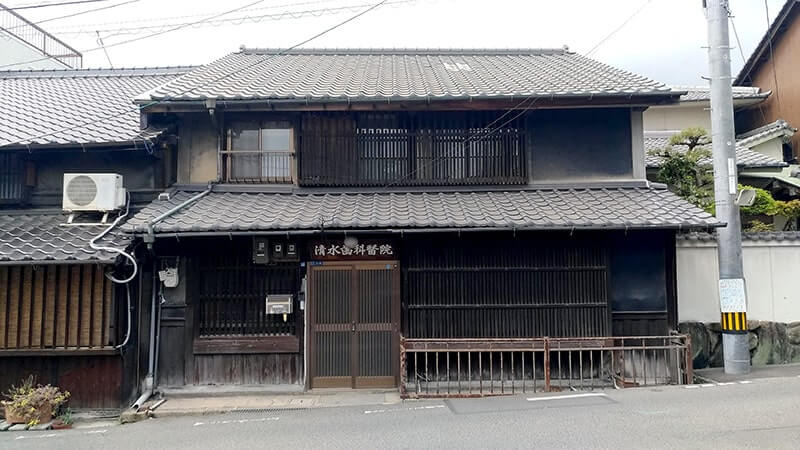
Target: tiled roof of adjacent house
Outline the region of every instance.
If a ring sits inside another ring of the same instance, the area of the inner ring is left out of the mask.
[[[742,232],[742,240],[746,242],[800,241],[800,231],[771,231],[769,232]],[[704,242],[716,241],[717,237],[716,233],[704,232],[698,232],[694,232],[682,233],[675,235],[679,243]]]
[[[170,68],[49,70],[15,71],[0,72],[0,146],[73,145],[118,144],[146,140],[158,134],[160,130],[147,130],[142,132],[140,128],[140,114],[132,100],[135,96],[173,79],[190,69],[185,67]]]
[[[237,231],[333,229],[411,229],[434,228],[483,229],[606,229],[715,227],[720,224],[713,217],[663,188],[577,188],[471,192],[449,191],[436,192],[326,193],[274,193],[212,192],[154,225],[154,233],[233,232]],[[123,228],[129,232],[144,233],[148,221],[190,198],[194,193],[177,191],[169,200],[156,200],[129,220]]]
[[[785,121],[780,119],[776,121],[737,136],[737,145],[742,146],[750,147],[778,136],[787,136],[790,138],[797,130],[797,128],[792,127]]]
[[[676,91],[686,91],[686,94],[681,95],[680,102],[705,101],[710,101],[710,86],[682,86],[674,85],[670,87]],[[766,98],[770,95],[769,91],[765,92],[761,92],[760,88],[756,87],[742,86],[732,86],[733,100],[746,99],[762,99]]]
[[[39,213],[31,211],[23,214],[0,214],[0,264],[7,264],[31,262],[45,263],[50,262],[70,263],[97,262],[109,263],[115,260],[116,255],[108,252],[98,252],[89,247],[89,241],[104,230],[109,225],[61,225],[67,222],[67,215],[60,213]],[[130,237],[113,229],[108,235],[97,244],[123,248],[130,242]]]
[[[664,84],[615,68],[563,49],[517,49],[513,50],[469,49],[460,50],[404,49],[300,49],[282,53],[277,49],[243,49],[204,66],[195,69],[171,82],[153,90],[137,99],[144,102],[151,100],[188,101],[212,98],[219,100],[370,101],[460,99],[532,97],[584,97],[658,95],[675,95]]]
[[[770,156],[750,149],[747,145],[743,145],[742,141],[737,141],[736,155],[737,165],[741,168],[756,168],[785,167],[787,164]],[[651,168],[660,168],[663,158],[650,153],[653,151],[663,149],[669,145],[669,141],[672,133],[645,132],[644,140],[645,158],[646,167]],[[713,162],[711,156],[699,160],[700,164],[704,164],[711,165]],[[688,148],[684,146],[674,146],[673,149],[679,150]],[[710,145],[704,147],[711,151]]]

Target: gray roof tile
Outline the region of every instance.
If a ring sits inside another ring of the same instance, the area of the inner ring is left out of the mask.
[[[537,96],[670,95],[671,90],[665,85],[564,50],[522,49],[518,50],[334,49],[299,49],[280,54],[278,49],[243,49],[192,71],[140,97],[140,102],[152,99],[178,101],[212,98],[230,100],[279,100],[337,101],[488,98],[520,96]]]
[[[788,241],[796,241],[800,240],[800,231],[773,231],[769,232],[742,232],[742,240],[748,242],[760,241],[761,242]],[[717,237],[717,233],[701,232],[689,232],[676,235],[679,242],[707,242],[716,241]]]
[[[737,143],[736,153],[737,165],[740,168],[758,168],[785,167],[787,164],[768,155],[752,150],[746,144],[748,143],[740,140]],[[663,158],[650,153],[655,150],[661,150],[669,145],[670,134],[645,132],[644,140],[645,158],[646,168],[660,168]],[[711,165],[713,160],[710,157],[699,160],[701,164]],[[674,146],[673,148],[677,150],[684,150],[688,147],[682,146]],[[710,151],[710,146],[705,146]]]
[[[395,192],[373,193],[250,193],[212,192],[155,225],[155,233],[252,231],[259,230],[345,229],[473,228],[543,229],[666,228],[714,227],[719,224],[712,216],[691,205],[665,189],[647,188],[589,188],[583,189],[550,189],[474,192]],[[168,201],[156,200],[133,217],[122,227],[126,232],[145,233],[146,222],[192,197],[193,193],[178,191]]]
[[[173,68],[123,69],[96,69],[13,71],[0,72],[0,147],[10,145],[80,145],[126,143],[135,140],[140,141],[151,138],[158,134],[160,130],[149,130],[142,132],[140,128],[140,115],[133,102],[134,97],[157,86],[172,80],[190,68]]]
[[[0,263],[31,262],[61,262],[65,263],[88,262],[114,262],[116,255],[106,252],[94,251],[89,245],[89,240],[103,231],[108,226],[88,225],[79,225],[65,226],[67,215],[59,213],[31,213],[22,214],[0,214]],[[118,230],[113,231],[97,243],[122,248],[129,244],[131,238]]]
[[[710,86],[684,86],[674,85],[670,87],[676,91],[686,91],[686,94],[681,95],[680,102],[703,101],[710,101]],[[732,86],[732,96],[734,100],[745,99],[762,99],[766,98],[770,95],[769,91],[765,92],[761,92],[760,88],[756,87]]]

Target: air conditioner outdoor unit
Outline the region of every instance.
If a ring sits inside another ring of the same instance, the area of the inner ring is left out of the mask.
[[[107,212],[122,208],[126,201],[126,192],[123,186],[123,178],[120,174],[105,173],[101,174],[93,173],[73,173],[64,175],[62,206],[64,210],[72,212],[77,211],[94,211]]]

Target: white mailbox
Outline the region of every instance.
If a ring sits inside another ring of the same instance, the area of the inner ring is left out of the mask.
[[[266,309],[265,307],[266,314],[281,314],[285,316],[293,312],[293,295],[289,294],[283,295],[267,295],[266,300]]]

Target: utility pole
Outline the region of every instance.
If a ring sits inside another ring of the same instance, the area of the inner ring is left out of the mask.
[[[750,358],[746,319],[746,294],[744,280],[741,247],[741,223],[739,207],[736,202],[738,181],[735,149],[736,145],[734,125],[728,20],[730,14],[728,0],[703,0],[708,24],[708,55],[710,72],[711,102],[711,124],[716,218],[728,225],[717,229],[719,272],[719,289],[725,374],[742,374],[750,372]]]

